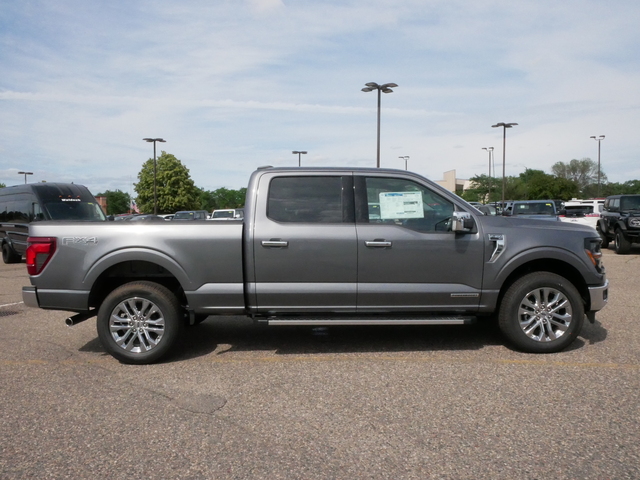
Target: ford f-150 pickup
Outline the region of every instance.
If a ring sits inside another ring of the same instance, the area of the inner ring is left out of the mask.
[[[97,315],[97,333],[105,349],[121,362],[143,364],[157,361],[171,351],[185,325],[197,323],[211,315],[246,315],[270,325],[347,325],[462,324],[474,321],[497,321],[508,342],[521,351],[536,353],[555,352],[567,347],[580,333],[585,316],[591,321],[607,303],[608,283],[601,260],[600,239],[593,228],[565,223],[482,215],[464,200],[417,174],[397,170],[341,168],[264,168],[254,171],[248,185],[244,220],[151,223],[113,222],[90,224],[43,222],[31,224],[26,257],[31,285],[23,287],[23,299],[28,306],[76,312],[65,321],[69,326]]]

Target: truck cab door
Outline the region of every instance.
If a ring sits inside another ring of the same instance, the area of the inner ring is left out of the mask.
[[[356,196],[356,225],[358,241],[358,312],[404,312],[473,311],[479,306],[484,262],[484,242],[475,225],[475,232],[459,233],[452,231],[453,213],[457,206],[431,187],[410,178],[392,177],[381,173],[354,177]]]
[[[354,312],[356,307],[357,261],[357,249],[353,195],[353,178],[350,172],[323,174],[294,173],[264,173],[259,180],[254,219],[250,223],[253,227],[250,249],[253,253],[253,258],[248,258],[249,272],[249,307],[261,313],[314,312]]]

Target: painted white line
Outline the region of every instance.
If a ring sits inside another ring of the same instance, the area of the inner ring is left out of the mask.
[[[20,302],[13,303],[1,305],[0,304],[0,308],[10,306],[22,304],[25,302],[22,301]]]

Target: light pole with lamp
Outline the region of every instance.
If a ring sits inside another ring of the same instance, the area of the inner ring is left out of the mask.
[[[292,151],[292,154],[298,154],[299,160],[299,168],[301,165],[301,154],[307,154],[307,151]]]
[[[492,155],[494,148],[495,147],[482,147],[482,149],[488,151],[489,157],[489,178],[488,197],[488,201],[490,201],[490,197],[492,184],[492,178],[491,174],[492,168]],[[495,174],[495,168],[494,170],[494,176]]]
[[[166,142],[163,138],[144,138],[143,140],[150,143],[152,142],[154,147],[154,172],[153,176],[154,198],[154,215],[157,215],[157,190],[156,183],[157,171],[156,148],[156,142],[162,142],[162,143]]]
[[[407,156],[400,156],[397,158],[404,159],[405,165],[405,170],[408,170],[408,159],[411,157]]]
[[[33,175],[33,172],[19,171],[18,174],[24,174],[24,182],[26,185],[27,181],[27,175]]]
[[[506,166],[506,157],[505,153],[506,143],[506,129],[518,125],[517,123],[507,123],[502,122],[491,126],[492,128],[499,127],[503,127],[503,161],[502,184],[502,194],[501,198],[502,204],[502,208],[504,208],[505,196],[506,178],[505,174]]]
[[[374,82],[366,83],[366,87],[361,89],[364,92],[370,92],[374,90],[378,91],[377,118],[377,168],[380,168],[380,130],[381,108],[381,92],[388,93],[393,93],[392,88],[398,87],[398,85],[394,83],[388,83],[380,85]]]
[[[598,142],[598,181],[597,196],[600,197],[601,175],[600,165],[601,165],[600,155],[601,151],[601,142],[605,137],[605,135],[600,135],[599,137],[593,136],[590,137]]]

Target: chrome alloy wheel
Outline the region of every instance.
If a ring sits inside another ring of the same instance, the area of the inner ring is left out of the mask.
[[[554,288],[545,287],[535,289],[526,294],[520,303],[518,314],[520,328],[530,339],[540,342],[549,342],[558,339],[567,331],[573,319],[573,312],[570,300],[560,291]]]
[[[121,348],[132,353],[140,353],[152,351],[161,340],[165,331],[165,318],[158,306],[146,298],[132,297],[121,302],[112,310],[109,321],[109,330],[114,341]]]

